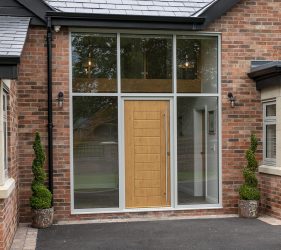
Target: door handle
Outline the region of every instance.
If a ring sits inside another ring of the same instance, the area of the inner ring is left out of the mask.
[[[167,131],[168,133],[167,128],[167,117],[166,113],[163,113],[164,126],[165,130],[164,129],[165,133],[165,161],[166,167],[165,165],[166,169],[165,167],[166,175],[166,205],[168,201],[168,157],[170,156],[170,152],[168,150],[168,138]]]

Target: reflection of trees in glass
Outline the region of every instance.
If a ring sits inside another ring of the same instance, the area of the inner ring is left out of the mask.
[[[107,124],[110,129],[115,129],[116,131],[112,133],[117,134],[117,121],[118,117],[117,106],[117,97],[73,97],[73,133],[83,140],[83,138],[87,140],[95,138],[88,138],[96,136],[94,132],[96,129]]]
[[[121,37],[121,60],[122,78],[135,79],[170,79],[172,74],[172,39],[164,38],[139,38],[133,37],[127,36],[129,37]]]
[[[97,92],[99,83],[98,79],[104,78],[105,79],[112,80],[116,79],[116,75],[117,61],[116,57],[117,52],[116,43],[116,36],[105,35],[97,34],[74,34],[72,38],[72,60],[73,82],[73,92]]]
[[[200,53],[201,48],[200,44],[200,40],[188,39],[178,39],[177,42],[177,75],[178,79],[188,79],[193,80],[198,78],[198,73]],[[180,66],[183,65],[183,67]]]

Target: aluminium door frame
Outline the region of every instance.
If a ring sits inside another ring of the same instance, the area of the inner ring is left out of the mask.
[[[215,209],[219,209],[223,208],[222,201],[222,118],[221,77],[221,33],[215,32],[192,32],[170,31],[167,33],[173,36],[173,92],[169,93],[121,93],[121,75],[120,66],[121,62],[120,53],[120,33],[126,33],[149,34],[163,34],[163,31],[150,31],[105,29],[85,28],[71,28],[68,35],[69,37],[69,106],[70,152],[70,214],[74,215],[87,214],[114,213],[149,211],[165,211]],[[171,100],[170,105],[170,139],[171,155],[170,159],[171,183],[171,207],[166,208],[130,209],[125,209],[124,191],[120,192],[121,183],[122,175],[122,168],[124,172],[124,161],[122,153],[124,144],[122,137],[123,129],[120,125],[124,115],[122,110],[124,110],[123,103],[125,99],[129,100],[130,98],[134,99],[143,98],[154,99]],[[119,207],[109,208],[74,209],[74,178],[73,155],[73,136],[72,132],[73,128],[73,109],[72,98],[75,96],[115,96],[118,100],[118,139],[119,143],[118,147],[119,169]],[[218,180],[219,202],[215,204],[178,205],[177,184],[177,99],[178,97],[217,97],[218,105],[218,154],[219,175]],[[73,32],[80,32],[117,33],[117,93],[72,93],[72,53],[71,38]],[[177,35],[184,35],[213,36],[218,38],[218,92],[214,93],[177,93],[176,43],[176,39]],[[124,202],[120,202],[122,198]]]

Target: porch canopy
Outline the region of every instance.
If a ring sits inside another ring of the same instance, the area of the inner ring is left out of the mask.
[[[275,61],[273,62],[259,62],[259,65],[252,64],[252,68],[248,75],[250,78],[256,81],[256,86],[257,90],[260,90],[269,87],[279,85],[281,85],[281,61]]]
[[[47,16],[52,17],[52,25],[79,27],[114,28],[133,29],[184,30],[202,30],[210,23],[222,15],[235,5],[240,0],[154,0],[156,1],[145,0],[140,1],[134,0],[83,0],[71,1],[63,0],[44,0],[53,10],[47,12]]]

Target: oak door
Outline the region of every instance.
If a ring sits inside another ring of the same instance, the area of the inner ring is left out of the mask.
[[[162,207],[170,206],[170,120],[169,101],[131,101],[125,101],[125,186],[126,208]]]

